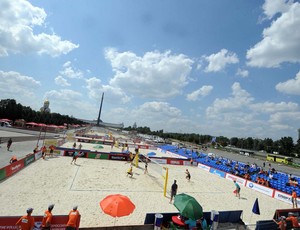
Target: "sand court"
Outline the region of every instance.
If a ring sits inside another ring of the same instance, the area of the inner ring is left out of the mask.
[[[0,183],[0,204],[2,208],[0,212],[0,216],[10,216],[23,215],[28,206],[34,208],[34,215],[42,215],[50,202],[55,204],[53,215],[66,215],[75,203],[82,216],[80,227],[87,227],[143,224],[146,213],[178,212],[173,204],[169,203],[169,195],[163,197],[163,190],[160,184],[161,176],[151,168],[151,164],[147,165],[149,174],[144,174],[144,163],[140,163],[138,168],[133,168],[133,178],[127,177],[127,171],[130,165],[128,162],[120,161],[78,158],[77,165],[71,164],[72,158],[59,156],[45,160],[40,159],[6,180]],[[276,208],[290,208],[290,205],[244,187],[241,190],[241,200],[232,193],[235,188],[233,182],[202,170],[194,166],[183,166],[167,165],[169,169],[169,176],[168,191],[176,178],[178,186],[178,193],[186,193],[195,197],[202,206],[204,211],[219,210],[243,210],[243,222],[255,224],[257,220],[271,219]],[[118,193],[128,196],[137,207],[130,216],[115,219],[103,213],[98,203],[108,195]],[[252,214],[252,208],[256,197],[259,201],[261,216]],[[187,167],[191,174],[191,182],[186,181],[185,172]]]

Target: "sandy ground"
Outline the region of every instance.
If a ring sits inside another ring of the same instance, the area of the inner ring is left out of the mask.
[[[116,225],[143,224],[146,213],[178,212],[173,204],[169,204],[169,197],[164,197],[162,188],[156,182],[161,177],[148,166],[149,174],[144,174],[144,164],[140,162],[140,168],[134,168],[134,175],[131,179],[125,175],[130,164],[126,162],[94,159],[77,158],[77,165],[70,165],[72,158],[59,156],[45,160],[41,159],[30,165],[15,175],[0,183],[0,216],[9,216],[23,215],[28,206],[34,208],[34,215],[42,215],[49,203],[54,203],[55,207],[53,211],[54,215],[66,215],[74,204],[78,204],[78,209],[82,215],[81,227],[110,226]],[[178,193],[186,193],[195,197],[202,206],[204,211],[219,210],[243,210],[243,219],[245,223],[255,224],[257,220],[272,219],[275,209],[282,208],[290,208],[290,205],[244,187],[241,190],[241,200],[233,194],[234,186],[233,182],[219,177],[197,168],[189,166],[175,166],[169,165],[169,176],[168,191],[175,178],[179,186]],[[115,219],[103,213],[99,205],[100,201],[110,194],[122,194],[128,196],[137,207],[131,215]],[[256,197],[259,201],[261,216],[252,214],[252,208]],[[189,183],[185,178],[185,168],[189,168],[192,177]]]

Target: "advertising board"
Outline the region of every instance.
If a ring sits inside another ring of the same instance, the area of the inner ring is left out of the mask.
[[[198,164],[198,168],[199,168],[208,172],[210,171],[210,167],[206,165],[199,163]]]
[[[246,186],[246,182],[248,181],[240,177],[227,173],[226,172],[226,176],[225,178],[229,180],[235,181],[239,184],[244,185],[242,186]]]
[[[251,181],[247,181],[246,186],[247,187],[259,192],[260,192],[271,197],[273,197],[274,193],[274,189],[269,188],[265,186],[255,183]]]
[[[226,173],[217,169],[212,168],[211,167],[209,172],[213,174],[215,174],[223,178],[225,178],[226,174]]]

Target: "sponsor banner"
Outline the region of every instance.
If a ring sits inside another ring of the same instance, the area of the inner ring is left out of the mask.
[[[24,161],[24,165],[26,166],[35,161],[35,155],[33,154],[31,154],[25,158]]]
[[[22,159],[20,160],[15,162],[5,167],[6,169],[6,176],[8,177],[19,171],[24,168],[24,159]]]
[[[89,152],[87,155],[88,158],[99,159],[107,159],[105,160],[109,159],[109,154],[107,153],[95,153]]]
[[[34,154],[35,157],[35,160],[37,160],[41,158],[42,156],[42,152],[40,151]]]
[[[6,172],[5,168],[6,167],[0,169],[0,181],[6,178]]]
[[[148,149],[151,150],[157,150],[157,147],[155,146],[149,146]]]
[[[246,186],[247,187],[262,193],[271,197],[273,197],[274,189],[269,188],[262,185],[257,184],[251,181],[247,181]]]
[[[115,155],[109,154],[109,160],[114,160],[127,161],[128,156],[127,155],[123,155],[119,154],[120,155]]]
[[[235,181],[239,184],[244,185],[242,186],[246,186],[246,182],[248,181],[240,177],[227,173],[226,172],[226,176],[225,178],[229,180]]]
[[[212,168],[211,167],[209,172],[213,174],[215,174],[223,178],[225,178],[226,174],[226,173],[217,169]]]
[[[138,145],[138,148],[141,149],[149,149],[149,146],[147,145]]]
[[[198,168],[202,169],[208,172],[210,171],[210,167],[206,165],[199,163],[198,164]]]
[[[70,150],[65,150],[64,152],[64,156],[73,156],[74,151],[75,152],[76,152],[80,153],[78,155],[78,157],[87,157],[87,152],[80,151]]]
[[[167,164],[167,159],[157,158],[151,157],[150,160],[152,160],[160,164]]]
[[[18,216],[11,216],[7,217],[4,216],[0,217],[0,230],[5,229],[11,229],[9,230],[15,229],[17,230],[18,228],[19,227],[15,225],[17,221],[22,217]],[[64,215],[58,216],[53,215],[52,223],[51,226],[51,230],[65,230],[67,221],[68,221],[68,215]],[[36,230],[41,229],[41,225],[43,217],[44,216],[33,216],[35,220],[35,224],[33,230]],[[80,224],[80,217],[79,219],[79,226]]]
[[[292,200],[291,195],[283,192],[281,192],[277,190],[275,190],[274,197],[276,199],[287,203],[292,204]],[[298,198],[297,200],[298,208],[300,205],[300,201]]]
[[[198,162],[191,162],[186,160],[182,162],[184,163],[182,164],[189,166],[197,166]]]
[[[176,165],[183,165],[184,162],[182,160],[178,160],[169,158],[165,159],[167,160],[167,164]]]

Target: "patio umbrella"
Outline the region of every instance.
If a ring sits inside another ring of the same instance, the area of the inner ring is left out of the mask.
[[[100,202],[100,206],[104,213],[105,213],[113,217],[120,217],[129,215],[134,211],[135,207],[135,206],[128,197],[120,194],[111,194],[113,195],[109,195],[106,197],[101,201]]]
[[[36,126],[42,127],[46,127],[47,125],[43,123],[37,123]]]
[[[155,156],[157,154],[154,152],[151,152],[147,153],[147,156]]]
[[[35,126],[38,124],[34,122],[27,122],[26,125],[30,125]]]
[[[202,207],[195,198],[191,196],[184,193],[183,193],[176,195],[174,199],[174,205],[179,211],[182,216],[195,220],[200,219],[203,215],[203,211]]]

